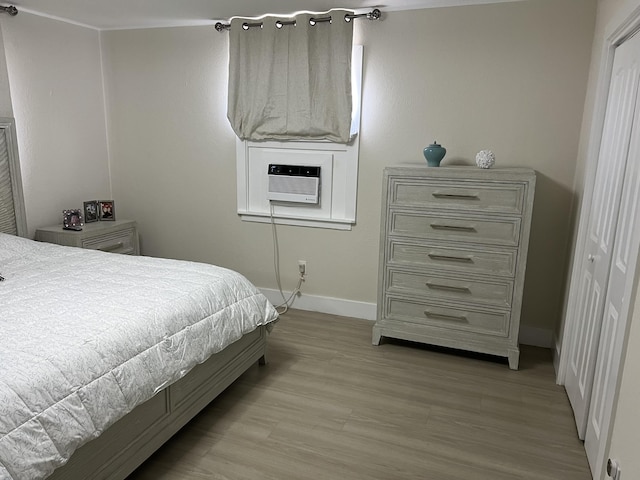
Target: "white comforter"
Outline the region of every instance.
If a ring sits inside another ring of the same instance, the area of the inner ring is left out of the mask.
[[[205,264],[145,257],[133,257],[40,243],[0,233],[0,274],[6,279],[0,282],[0,479],[43,479],[65,462],[78,447],[95,437],[135,407],[183,376],[194,366],[254,329],[277,319],[277,314],[265,297],[239,273]]]

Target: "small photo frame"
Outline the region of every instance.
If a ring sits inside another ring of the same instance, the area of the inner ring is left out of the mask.
[[[70,230],[75,230],[77,231],[82,230],[83,223],[82,212],[78,209],[71,209],[67,210],[63,210],[63,229]]]
[[[113,200],[101,200],[97,202],[98,204],[98,217],[100,221],[115,221],[115,205]]]
[[[99,220],[98,215],[98,202],[94,200],[92,201],[86,201],[83,203],[84,215],[84,219],[85,223],[95,222]]]

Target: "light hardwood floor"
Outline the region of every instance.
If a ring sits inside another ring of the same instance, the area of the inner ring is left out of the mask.
[[[371,322],[322,314],[292,310],[280,319],[269,339],[269,365],[254,366],[143,465],[131,475],[130,480],[243,479],[339,479],[530,480],[587,480],[591,478],[582,443],[578,440],[570,407],[563,388],[555,385],[550,351],[523,346],[519,371],[510,371],[504,359],[480,357],[389,340],[377,347],[371,345]]]

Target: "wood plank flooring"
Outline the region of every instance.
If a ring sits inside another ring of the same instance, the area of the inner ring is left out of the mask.
[[[550,351],[523,346],[519,371],[509,370],[505,360],[390,340],[377,347],[371,345],[371,322],[310,312],[292,310],[279,320],[269,339],[268,366],[254,366],[130,476],[130,480],[182,480],[217,479],[240,480],[336,479],[533,480],[587,480],[591,478],[582,442],[578,440],[570,406],[563,388],[555,384]]]

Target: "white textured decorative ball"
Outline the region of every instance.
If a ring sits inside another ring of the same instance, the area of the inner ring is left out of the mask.
[[[482,150],[477,153],[476,158],[476,163],[478,167],[486,169],[491,168],[495,163],[495,157],[494,153],[490,150]]]

